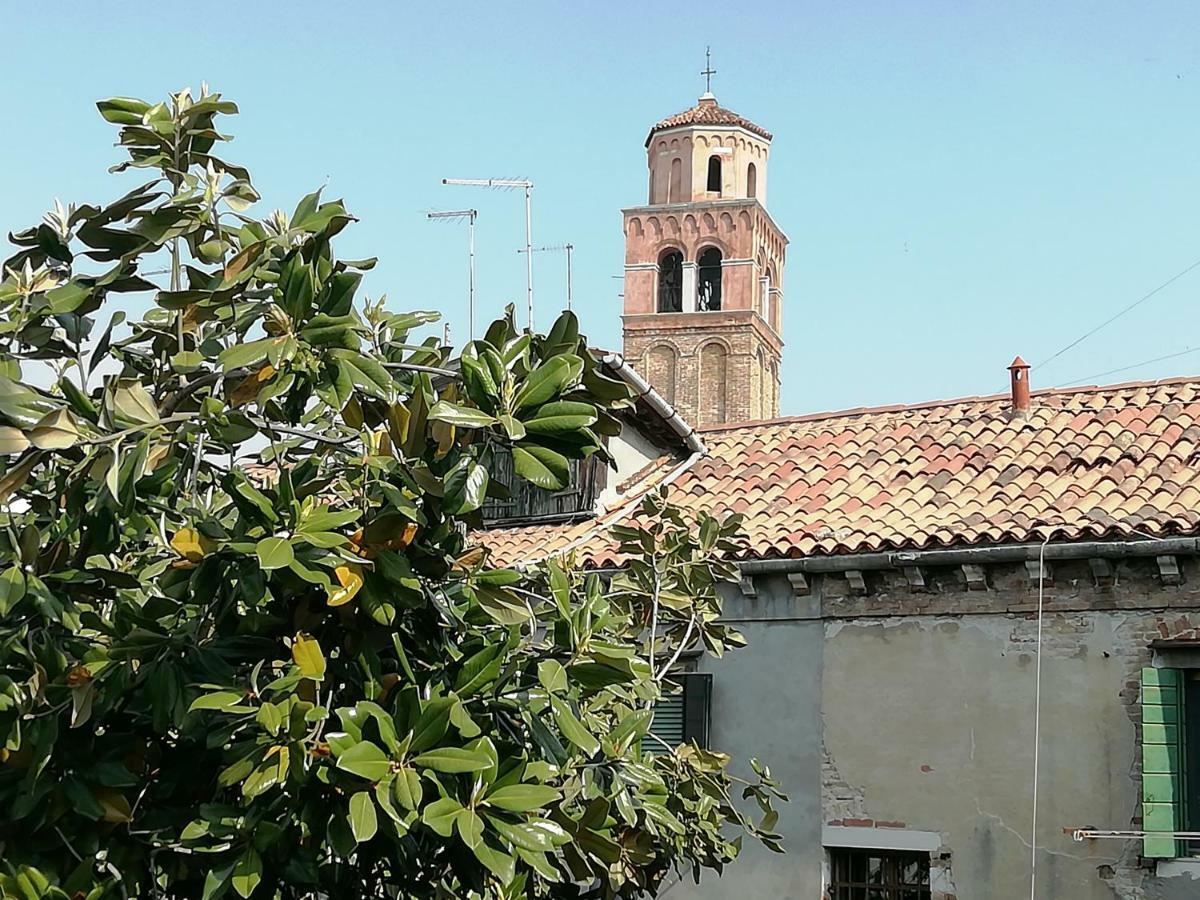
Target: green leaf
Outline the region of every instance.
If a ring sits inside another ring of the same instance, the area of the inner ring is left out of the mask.
[[[460,748],[444,747],[425,752],[417,756],[412,760],[415,765],[446,773],[464,773],[484,770],[491,765],[491,761],[485,754]]]
[[[7,615],[25,595],[26,591],[25,577],[17,566],[10,566],[0,577],[0,616]]]
[[[104,119],[111,123],[125,125],[140,125],[143,121],[144,114],[151,108],[150,104],[144,101],[132,98],[117,97],[96,102],[97,108]]]
[[[511,882],[515,874],[515,862],[511,856],[490,846],[485,840],[472,848],[477,859],[481,862],[504,884]]]
[[[600,749],[599,741],[594,737],[574,714],[567,702],[557,697],[551,697],[552,711],[555,722],[567,740],[578,747],[589,757],[595,755]]]
[[[492,682],[498,676],[502,661],[500,657],[506,646],[501,643],[492,643],[476,653],[463,664],[455,683],[455,692],[462,697],[468,697],[481,688]]]
[[[425,807],[421,816],[422,822],[442,837],[450,837],[453,831],[455,821],[463,811],[463,807],[456,799],[445,797],[434,801]]]
[[[472,457],[464,456],[451,470],[446,476],[444,493],[445,511],[448,515],[461,515],[478,510],[485,500],[489,478],[486,468]]]
[[[438,698],[425,704],[418,720],[414,726],[410,748],[411,752],[419,752],[434,746],[445,735],[448,728],[451,710],[456,702],[450,698]]]
[[[355,745],[341,754],[337,759],[336,764],[338,768],[373,782],[377,782],[383,779],[391,769],[392,761],[382,750],[371,742],[364,741]]]
[[[522,421],[528,433],[556,436],[576,431],[588,427],[597,421],[597,411],[591,404],[573,401],[561,401],[546,404],[539,408],[534,416]]]
[[[204,364],[204,358],[202,354],[197,351],[189,350],[178,352],[171,356],[170,360],[173,371],[183,374],[189,374],[198,370]]]
[[[405,766],[398,771],[391,785],[393,796],[406,810],[414,810],[419,808],[423,795],[423,790],[420,776],[413,768]]]
[[[51,312],[58,315],[72,312],[79,308],[92,292],[90,287],[71,281],[46,293],[45,298]]]
[[[197,710],[232,710],[237,707],[241,707],[240,711],[251,711],[251,707],[242,706],[246,698],[244,693],[229,691],[219,691],[202,695],[194,700],[189,707],[189,712]]]
[[[548,659],[538,663],[538,676],[540,684],[549,692],[554,693],[566,690],[568,685],[566,670],[558,660]]]
[[[256,717],[256,721],[272,736],[277,735],[282,727],[283,719],[278,706],[269,702],[264,702],[260,708]]]
[[[464,809],[458,816],[455,823],[461,838],[466,845],[473,849],[482,843],[484,825],[480,816],[472,809]]]
[[[443,400],[439,400],[430,409],[427,417],[431,420],[440,421],[460,427],[473,428],[484,428],[498,423],[496,418],[480,410],[459,405]]]
[[[105,391],[105,407],[110,423],[117,428],[135,427],[156,424],[161,420],[156,404],[142,384],[132,379],[119,379],[111,384]]]
[[[376,835],[378,823],[374,802],[370,793],[366,791],[361,791],[351,796],[349,803],[349,821],[352,833],[359,844],[368,841]]]
[[[512,449],[514,468],[518,475],[537,486],[549,490],[562,490],[568,485],[570,478],[570,470],[568,460],[561,454],[535,444],[523,442],[514,445]]]
[[[234,344],[220,353],[217,359],[223,371],[227,372],[233,369],[252,367],[265,360],[272,348],[280,342],[281,338],[269,337],[250,342]]]
[[[549,786],[534,784],[517,784],[498,788],[487,795],[486,802],[492,806],[514,812],[526,812],[545,807],[558,800],[561,796],[558,790]]]
[[[288,539],[276,537],[269,537],[261,540],[256,544],[255,551],[257,555],[262,569],[269,570],[281,569],[289,566],[295,558],[293,549]]]
[[[388,400],[393,387],[393,380],[385,368],[375,360],[353,351],[342,349],[335,349],[329,353],[348,374],[351,381],[365,393],[378,399]]]
[[[515,400],[515,407],[517,411],[541,405],[551,400],[564,389],[571,374],[572,368],[566,356],[554,356],[546,361],[530,372],[518,391]]]
[[[235,891],[243,898],[249,898],[258,886],[262,876],[262,862],[260,856],[254,848],[250,847],[244,853],[234,868],[232,882]]]

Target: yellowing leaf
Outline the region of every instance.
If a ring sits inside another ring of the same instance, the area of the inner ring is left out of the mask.
[[[362,567],[349,565],[340,565],[335,570],[335,575],[340,586],[330,590],[327,602],[329,606],[338,606],[346,604],[353,599],[363,585]]]
[[[66,449],[72,447],[80,438],[79,432],[69,412],[64,409],[58,409],[42,418],[29,433],[28,438],[38,448],[44,450]]]
[[[127,799],[117,791],[105,788],[98,788],[93,790],[93,794],[103,809],[103,820],[110,823],[127,823],[132,821],[132,809]]]
[[[298,633],[292,647],[293,659],[303,675],[314,680],[322,680],[326,670],[326,662],[319,643],[316,639],[303,633]]]
[[[274,367],[268,364],[241,380],[235,388],[230,392],[230,405],[235,408],[243,405],[256,398],[263,385],[273,377],[276,371]]]
[[[182,528],[171,538],[171,546],[181,556],[191,562],[197,563],[216,549],[216,543],[193,528]]]
[[[0,455],[13,455],[21,453],[30,446],[30,442],[21,430],[10,426],[0,426]]]

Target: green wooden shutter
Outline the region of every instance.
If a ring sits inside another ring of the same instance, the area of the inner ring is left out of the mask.
[[[643,743],[645,749],[655,754],[668,752],[663,742],[673,748],[683,743],[689,743],[694,740],[702,747],[707,747],[709,734],[709,716],[712,675],[707,673],[681,673],[670,677],[673,693],[663,696],[655,706],[650,732],[660,738],[663,743],[652,739]]]
[[[1183,843],[1168,835],[1154,836],[1154,832],[1168,833],[1185,829],[1183,809],[1186,796],[1183,765],[1183,679],[1179,669],[1146,667],[1142,669],[1141,681],[1142,731],[1142,828],[1147,833],[1143,840],[1143,856],[1149,858],[1173,858],[1184,854]]]
[[[654,755],[669,753],[668,747],[673,749],[684,741],[685,701],[683,691],[673,687],[676,692],[664,696],[655,704],[653,717],[649,731],[662,741],[650,739],[643,742],[643,748]]]

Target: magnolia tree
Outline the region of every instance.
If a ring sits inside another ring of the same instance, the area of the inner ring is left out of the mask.
[[[647,728],[681,650],[699,643],[717,656],[741,640],[717,620],[737,520],[685,519],[657,496],[646,500],[634,524],[616,529],[627,564],[609,583],[566,560],[499,569],[471,539],[484,499],[505,493],[488,475],[497,454],[509,454],[517,476],[550,491],[566,487],[573,459],[607,458],[604,436],[617,433],[614,411],[631,402],[625,384],[604,375],[568,313],[544,336],[518,332],[509,313],[452,361],[445,346],[409,335],[437,317],[354,300],[367,261],[336,260],[330,241],[353,220],[342,204],[307,195],[290,215],[248,216],[257,195],[245,170],[218,157],[217,118],[237,108],[216,94],[182,92],[157,105],[121,98],[98,104],[130,156],[117,170],[146,170],[150,179],[108,206],[57,206],[40,225],[15,234],[0,292],[0,893],[6,898],[386,898],[647,897],[673,875],[723,869],[747,832],[776,850],[776,784],[757,762],[750,782],[731,775],[726,755],[695,746],[658,747]],[[154,302],[141,321],[125,322],[125,297],[141,294]]]

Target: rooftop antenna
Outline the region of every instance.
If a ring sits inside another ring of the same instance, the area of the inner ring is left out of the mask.
[[[566,308],[569,312],[573,308],[572,287],[572,254],[575,246],[570,243],[546,245],[529,249],[518,249],[517,253],[558,252],[565,252],[567,267],[567,303]]]
[[[712,97],[711,86],[711,76],[718,73],[711,68],[711,47],[706,45],[706,68],[700,74],[706,78],[706,97]]]
[[[527,328],[532,333],[534,326],[534,312],[531,225],[531,192],[534,185],[532,181],[525,179],[451,179],[443,178],[442,183],[447,185],[475,186],[496,189],[504,189],[523,188],[525,198],[526,249],[527,257]]]
[[[469,288],[468,311],[470,340],[473,341],[475,336],[474,324],[475,316],[475,295],[474,230],[478,209],[463,209],[461,210],[435,211],[427,213],[427,218],[431,220],[442,220],[461,221],[465,219],[468,223]]]

